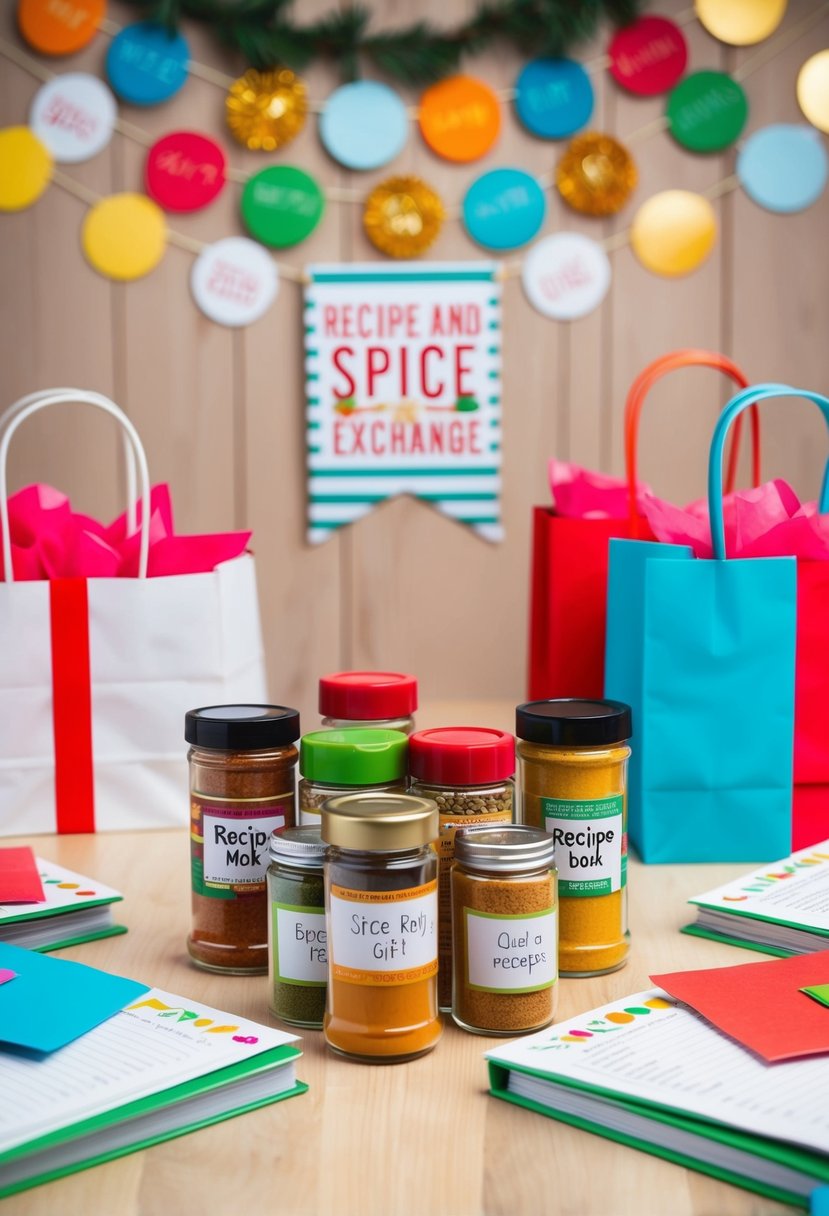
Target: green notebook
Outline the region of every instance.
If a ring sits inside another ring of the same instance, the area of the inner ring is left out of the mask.
[[[48,951],[126,932],[126,927],[114,924],[112,905],[124,899],[120,892],[97,881],[78,874],[45,859],[36,858],[45,897],[45,902],[0,904],[0,942],[40,951]]]
[[[104,1023],[59,1050],[46,1055],[0,1049],[0,1198],[308,1090],[295,1076],[295,1061],[300,1055],[295,1036],[153,989]]]
[[[816,1186],[829,1183],[829,1056],[767,1064],[656,988],[608,1005],[487,1053],[491,1090],[494,1096],[785,1202],[808,1208],[808,1195]]]

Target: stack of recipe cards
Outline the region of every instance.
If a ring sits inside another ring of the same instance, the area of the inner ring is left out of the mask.
[[[0,848],[0,940],[35,950],[52,950],[126,932],[126,927],[114,924],[112,905],[123,899],[120,893],[104,884],[73,872],[52,862],[34,856],[30,848]]]

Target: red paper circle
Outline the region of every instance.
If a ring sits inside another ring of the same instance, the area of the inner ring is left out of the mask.
[[[684,73],[688,57],[688,49],[683,33],[674,22],[660,16],[646,16],[619,30],[609,46],[610,71],[617,83],[631,92],[641,95],[654,95],[665,92],[674,86]]]
[[[156,142],[149,150],[146,165],[146,186],[148,195],[167,211],[190,212],[204,207],[216,198],[224,186],[226,162],[224,153],[219,145],[209,138],[192,132],[180,131],[168,134]]]

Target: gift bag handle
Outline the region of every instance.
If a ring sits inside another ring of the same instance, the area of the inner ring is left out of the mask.
[[[729,401],[717,420],[712,438],[709,461],[708,491],[713,557],[718,560],[725,560],[726,554],[722,494],[723,488],[722,469],[725,438],[733,421],[735,430],[743,411],[769,399],[793,396],[811,401],[820,409],[829,429],[829,398],[817,393],[780,384],[769,383],[754,386],[738,394]],[[822,514],[829,512],[829,461],[826,463],[817,510]]]
[[[142,509],[141,513],[138,576],[143,579],[147,576],[150,520],[150,486],[146,456],[138,434],[130,420],[116,404],[101,394],[75,389],[57,389],[29,395],[12,405],[1,418],[2,435],[0,439],[0,523],[5,576],[8,582],[14,581],[8,506],[7,465],[10,442],[19,426],[28,418],[45,408],[68,402],[91,405],[111,415],[119,423],[125,442],[129,444],[131,456],[127,463],[129,480],[129,468],[132,463],[137,471]]]
[[[625,405],[625,456],[628,487],[629,517],[635,535],[638,529],[637,491],[637,458],[639,423],[645,398],[655,383],[670,371],[688,367],[700,366],[722,371],[744,390],[749,386],[748,379],[738,365],[721,353],[694,348],[688,348],[671,352],[655,360],[645,368],[633,382]],[[761,464],[759,418],[758,410],[754,409],[751,416],[752,446],[752,482],[757,486],[761,479]],[[742,422],[740,418],[735,425],[732,445],[730,450],[726,480],[726,492],[732,492],[736,479]]]

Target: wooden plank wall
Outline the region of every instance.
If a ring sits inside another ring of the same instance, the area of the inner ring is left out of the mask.
[[[828,194],[804,214],[787,218],[764,213],[738,190],[716,201],[722,239],[706,266],[684,280],[668,281],[648,274],[625,247],[612,254],[614,285],[601,309],[570,325],[549,322],[530,309],[514,276],[504,291],[504,544],[492,547],[410,498],[394,500],[315,550],[305,545],[304,434],[300,288],[285,280],[268,316],[241,333],[222,329],[200,315],[189,297],[191,254],[171,246],[153,275],[129,285],[111,284],[86,266],[78,239],[85,205],[54,186],[27,212],[0,217],[0,356],[4,403],[36,387],[71,383],[112,393],[133,418],[145,441],[153,479],[171,481],[181,531],[253,527],[273,700],[299,706],[312,724],[317,676],[324,671],[357,666],[398,668],[418,673],[424,698],[521,697],[524,689],[531,505],[547,500],[545,459],[553,454],[604,470],[621,471],[621,419],[626,389],[647,360],[677,346],[702,345],[731,353],[754,379],[789,380],[825,390],[829,387]],[[641,443],[642,472],[658,491],[682,501],[702,494],[710,423],[729,391],[715,374],[697,370],[665,382],[654,391]],[[32,422],[11,454],[14,485],[46,479],[68,490],[82,509],[114,514],[123,491],[115,443],[101,419],[66,413]],[[549,175],[560,149],[526,134],[506,103],[501,141],[484,161],[462,168],[434,159],[415,132],[394,165],[363,175],[347,174],[324,155],[312,122],[284,155],[326,184],[367,189],[393,172],[418,172],[456,206],[472,179],[488,168],[506,164]],[[665,188],[705,189],[732,173],[734,152],[704,158],[684,152],[663,132],[633,142],[640,182],[634,198],[622,214],[606,222],[578,218],[552,193],[546,230],[566,229],[604,236],[626,228],[639,201]],[[770,408],[765,421],[764,473],[788,477],[804,495],[815,496],[826,446],[817,417],[802,406]],[[774,121],[801,121],[794,90],[799,64],[829,41],[829,14],[747,78],[751,130]],[[189,126],[219,135],[235,167],[252,171],[266,162],[223,137],[223,90],[193,77],[176,99],[154,110],[122,109],[123,116],[153,136]],[[333,202],[316,234],[285,257],[297,266],[317,260],[362,260],[377,257],[362,232],[360,206]],[[104,154],[67,171],[98,193],[141,188],[144,148],[118,134]],[[625,139],[663,113],[664,101],[626,96],[597,68],[595,126]],[[682,0],[667,0],[659,9],[684,21],[693,67],[739,68],[764,48],[728,49],[705,33]],[[238,187],[232,184],[210,209],[175,220],[174,227],[204,241],[239,232]],[[23,123],[38,82],[24,70],[0,59],[0,124]],[[466,65],[497,88],[511,88],[522,61],[503,47]],[[456,220],[448,222],[431,257],[471,259],[480,256]],[[240,66],[196,27],[187,30],[195,59],[231,73]],[[83,53],[51,66],[101,73],[108,40],[102,34]],[[417,14],[452,24],[468,9],[463,0],[426,0]],[[414,9],[400,0],[374,0],[377,27],[411,21]],[[332,68],[317,64],[306,74],[311,97],[323,99],[337,83]],[[813,0],[791,0],[778,39],[818,9]],[[135,9],[113,1],[108,15],[120,24],[135,18]],[[11,4],[4,6],[1,36],[17,42]],[[332,0],[302,0],[303,19],[330,8]],[[603,55],[605,36],[581,51],[583,60]]]

